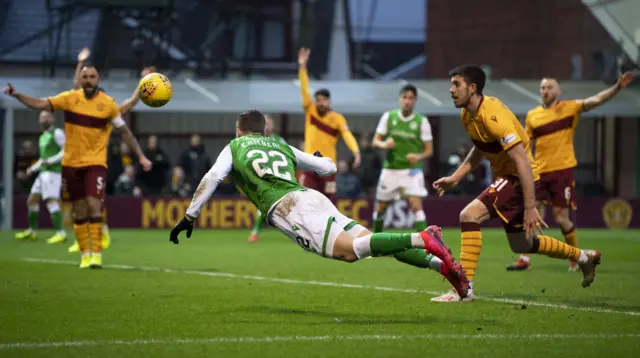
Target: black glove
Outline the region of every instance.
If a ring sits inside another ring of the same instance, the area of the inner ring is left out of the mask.
[[[189,221],[185,216],[171,231],[170,236],[170,241],[174,243],[175,244],[179,244],[179,237],[180,232],[186,230],[186,237],[190,239],[193,229],[193,221]]]
[[[318,151],[316,151],[313,155],[317,157],[323,157],[323,155]]]

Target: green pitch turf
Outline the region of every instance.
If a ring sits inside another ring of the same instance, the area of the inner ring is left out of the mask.
[[[9,232],[0,233],[0,357],[391,357],[634,357],[640,350],[640,231],[579,230],[580,246],[602,250],[603,260],[592,288],[582,289],[580,273],[567,273],[567,262],[534,256],[530,272],[505,272],[505,266],[514,260],[501,230],[484,230],[484,244],[475,285],[479,299],[473,303],[433,304],[428,299],[449,288],[436,273],[403,265],[390,258],[369,259],[350,264],[327,260],[305,252],[274,230],[264,231],[259,244],[250,245],[246,242],[248,231],[208,231],[195,229],[193,238],[175,246],[168,241],[168,230],[112,230],[113,246],[105,252],[103,270],[78,269],[79,255],[66,253],[67,245],[47,245],[44,240],[50,232],[41,232],[38,242],[17,242]],[[457,257],[459,250],[459,230],[445,230],[445,239]]]

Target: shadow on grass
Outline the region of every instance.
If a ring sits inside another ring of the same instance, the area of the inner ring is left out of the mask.
[[[254,306],[245,310],[256,313],[308,317],[315,317],[327,319],[336,324],[371,325],[400,325],[404,324],[417,325],[442,325],[463,324],[479,326],[501,326],[503,322],[498,320],[492,320],[443,314],[439,315],[429,315],[422,313],[409,312],[405,315],[364,314],[360,313],[338,312],[303,309],[293,309],[284,307]]]

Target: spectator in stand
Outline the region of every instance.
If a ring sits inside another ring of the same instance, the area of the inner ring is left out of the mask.
[[[182,168],[178,166],[175,166],[172,171],[171,181],[168,187],[165,189],[163,194],[167,196],[186,198],[190,198],[193,194],[193,186],[185,181],[185,174]]]
[[[131,164],[124,166],[124,171],[118,178],[115,183],[115,196],[126,196],[141,197],[143,193],[137,183],[135,175],[135,169]]]
[[[184,171],[187,182],[194,186],[198,184],[202,178],[208,171],[212,165],[210,157],[206,154],[204,146],[201,143],[201,139],[199,135],[195,134],[191,136],[190,147],[181,154],[180,161],[180,166]]]
[[[145,156],[152,162],[152,168],[149,172],[142,171],[139,175],[139,179],[144,189],[145,195],[154,195],[156,196],[161,194],[166,183],[169,174],[170,164],[168,155],[162,149],[158,147],[158,139],[156,135],[150,135],[147,141],[147,145],[144,151]]]
[[[372,137],[368,134],[363,134],[360,138],[361,165],[355,169],[356,175],[360,178],[362,187],[365,195],[374,197],[378,179],[380,176],[382,168],[382,163],[380,154],[376,149],[371,146]]]
[[[38,152],[32,140],[26,140],[21,143],[21,146],[14,160],[14,174],[17,180],[14,191],[20,193],[28,193],[30,190],[32,185],[35,180],[36,176],[29,176],[26,174],[26,170],[39,159]]]
[[[350,167],[348,163],[344,160],[339,160],[337,165],[338,173],[336,177],[337,189],[337,197],[344,198],[355,198],[359,197],[361,192],[361,188],[360,179],[352,172]]]

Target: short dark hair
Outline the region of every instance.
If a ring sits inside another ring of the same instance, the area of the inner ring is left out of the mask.
[[[258,133],[263,134],[265,130],[265,117],[260,111],[256,110],[249,110],[240,114],[237,121],[237,126],[240,131],[247,133]]]
[[[486,75],[484,71],[479,66],[473,65],[461,65],[449,71],[449,77],[458,76],[463,77],[467,85],[475,84],[477,94],[482,95],[486,80]]]
[[[316,96],[320,95],[330,99],[330,93],[328,89],[324,88],[317,90],[314,95],[315,96]]]
[[[399,93],[402,94],[409,91],[413,93],[415,97],[416,95],[417,97],[417,89],[414,85],[410,84],[405,84],[401,89]]]

